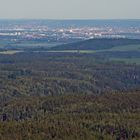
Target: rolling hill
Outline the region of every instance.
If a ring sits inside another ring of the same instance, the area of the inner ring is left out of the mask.
[[[92,39],[79,42],[67,44],[62,45],[53,47],[49,50],[101,50],[110,49],[117,46],[133,45],[137,45],[140,44],[140,40],[134,39],[122,39],[124,38],[116,39],[107,39],[103,38],[105,39]]]

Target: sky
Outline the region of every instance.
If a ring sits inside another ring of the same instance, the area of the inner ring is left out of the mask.
[[[140,19],[140,0],[0,0],[0,19]]]

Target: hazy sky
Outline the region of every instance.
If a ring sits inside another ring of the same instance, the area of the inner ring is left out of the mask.
[[[129,19],[133,18],[134,19],[140,19],[140,0],[0,0],[0,18],[31,18],[38,19],[36,18],[53,19],[103,19],[123,19],[121,18]]]

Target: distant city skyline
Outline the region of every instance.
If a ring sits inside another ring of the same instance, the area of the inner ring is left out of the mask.
[[[140,0],[103,0],[68,0],[18,0],[10,0],[12,1],[6,0],[0,0],[0,19],[140,19],[140,7],[139,9],[140,4]]]

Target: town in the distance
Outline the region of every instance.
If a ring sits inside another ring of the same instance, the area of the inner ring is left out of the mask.
[[[0,43],[1,47],[9,47],[9,43],[12,46],[13,43],[15,46],[22,46],[24,41],[24,46],[26,46],[25,41],[29,41],[28,44],[29,46],[29,43],[33,44],[33,41],[40,41],[41,44],[36,44],[36,46],[42,46],[44,45],[49,47],[50,46],[58,45],[60,44],[89,39],[96,38],[125,38],[136,39],[140,39],[140,20],[82,20],[69,20],[71,21],[63,20],[1,20],[0,23],[0,37],[2,40]],[[48,43],[47,45],[45,44]]]

